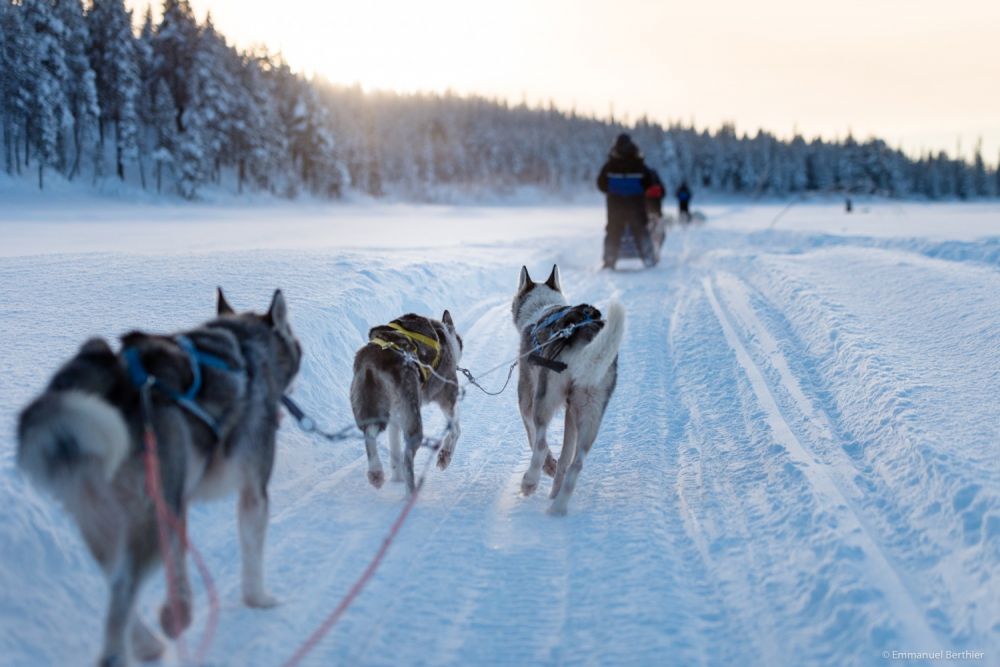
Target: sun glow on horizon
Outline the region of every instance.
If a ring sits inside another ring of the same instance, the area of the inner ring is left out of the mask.
[[[732,121],[739,131],[769,130],[786,139],[796,133],[831,138],[878,136],[914,155],[929,149],[969,155],[982,137],[984,159],[995,164],[1000,146],[1000,63],[992,48],[1000,30],[1000,3],[977,0],[957,0],[943,13],[939,3],[926,0],[845,0],[834,9],[796,0],[768,0],[753,5],[732,0],[709,0],[699,3],[626,0],[611,4],[594,0],[510,0],[502,5],[445,0],[323,3],[289,0],[279,5],[255,0],[190,0],[200,20],[210,11],[218,29],[241,48],[263,43],[271,52],[280,52],[294,69],[343,85],[359,84],[366,90],[453,92],[538,104],[552,102],[563,109],[633,121],[644,116],[660,122],[680,121],[708,128]],[[139,16],[146,3],[130,2]]]

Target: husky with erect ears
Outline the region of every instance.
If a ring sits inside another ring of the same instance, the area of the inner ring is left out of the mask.
[[[521,335],[518,392],[519,405],[532,453],[531,463],[522,480],[522,493],[527,496],[536,490],[542,469],[554,479],[550,497],[554,499],[549,514],[564,515],[585,458],[595,440],[607,406],[616,385],[618,352],[625,329],[625,309],[616,301],[611,302],[603,313],[587,303],[569,307],[562,291],[558,267],[554,266],[546,282],[533,283],[526,267],[522,267],[512,306],[513,321]],[[565,428],[563,445],[557,462],[551,454],[546,439],[546,430],[554,414],[565,406]]]

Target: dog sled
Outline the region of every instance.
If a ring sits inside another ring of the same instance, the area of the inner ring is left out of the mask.
[[[659,262],[661,250],[664,243],[668,225],[672,222],[672,216],[664,216],[654,212],[649,212],[647,219],[647,227],[654,253],[654,261]],[[626,227],[622,236],[618,259],[642,259],[636,241],[628,227]]]

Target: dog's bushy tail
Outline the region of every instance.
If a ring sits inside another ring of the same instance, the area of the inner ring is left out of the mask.
[[[619,348],[625,331],[625,309],[618,301],[612,301],[607,307],[604,313],[605,325],[590,343],[580,349],[574,360],[569,366],[571,376],[575,382],[590,386],[597,385],[605,376],[611,365],[617,357]]]
[[[119,410],[97,395],[77,390],[63,391],[48,391],[33,402],[21,413],[18,426],[18,440],[17,463],[33,483],[64,499],[74,482],[85,474],[93,475],[105,480],[110,480],[130,451],[130,440],[128,428]]]

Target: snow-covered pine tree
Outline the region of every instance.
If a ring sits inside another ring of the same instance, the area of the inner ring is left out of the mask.
[[[169,170],[171,174],[175,164],[174,157],[178,142],[177,138],[179,134],[176,128],[176,110],[166,82],[162,79],[155,79],[154,88],[150,112],[150,131],[152,151],[151,156],[155,165],[156,185],[157,193],[161,193],[163,189],[163,180],[164,172]]]
[[[288,137],[284,130],[278,107],[275,77],[270,75],[274,67],[273,59],[264,52],[245,56],[241,86],[246,93],[238,99],[237,116],[243,120],[246,146],[241,150],[237,149],[239,173],[247,175],[257,187],[266,189],[273,193],[279,192],[289,171],[289,158]]]
[[[993,192],[994,196],[1000,196],[1000,151],[998,151],[997,163],[994,172],[994,187]]]
[[[41,190],[44,186],[44,173],[46,168],[61,163],[60,138],[64,130],[72,127],[72,119],[65,90],[63,86],[68,77],[65,54],[62,47],[63,25],[56,15],[53,5],[46,0],[22,0],[29,39],[26,43],[25,75],[28,100],[26,131],[29,147],[33,148],[38,162],[38,183]],[[29,151],[26,149],[25,164],[29,162]]]
[[[21,171],[21,155],[26,139],[27,112],[30,95],[28,88],[28,57],[31,43],[25,23],[23,7],[3,1],[0,5],[0,125],[2,129],[4,145],[4,159],[6,171],[11,174]]]
[[[157,81],[154,75],[154,64],[153,41],[155,33],[151,7],[147,5],[139,35],[134,43],[140,84],[139,94],[136,103],[136,110],[140,126],[138,141],[138,167],[143,189],[147,188],[146,175],[146,166],[156,149],[158,138],[157,115],[155,105],[157,86]]]
[[[198,40],[199,28],[188,0],[164,0],[163,15],[153,40],[155,77],[164,81],[172,97],[176,112],[175,120],[178,132],[184,132],[183,117],[190,101],[190,91],[189,80],[192,72],[194,55]]]
[[[987,171],[982,156],[982,139],[980,138],[977,142],[974,155],[972,181],[972,191],[974,196],[979,197],[987,196],[989,191]]]
[[[54,0],[55,13],[63,25],[62,38],[62,47],[65,57],[67,79],[63,83],[73,121],[72,134],[73,152],[65,175],[71,180],[78,174],[84,156],[93,161],[93,169],[98,169],[97,151],[96,147],[98,142],[100,109],[98,105],[95,74],[91,66],[87,53],[89,38],[88,28],[80,0]]]
[[[113,129],[116,173],[122,181],[125,177],[125,161],[135,161],[138,157],[139,119],[137,105],[140,92],[139,61],[132,29],[132,13],[126,9],[122,0],[94,0],[87,17],[90,30],[90,60],[96,76],[98,100],[101,110],[101,129],[100,138],[102,147],[106,145],[108,131]]]
[[[193,197],[201,180],[201,162],[204,158],[199,128],[201,118],[197,111],[190,109],[192,92],[191,79],[198,42],[199,28],[189,2],[185,0],[164,0],[162,18],[153,40],[153,68],[157,97],[161,97],[159,83],[162,82],[170,98],[170,105],[174,111],[174,136],[170,138],[169,154],[173,172],[177,180],[178,190],[182,196]],[[160,103],[161,110],[169,105]],[[167,157],[158,149],[161,158]]]
[[[199,132],[202,152],[200,170],[208,180],[218,184],[223,165],[234,163],[231,147],[235,109],[236,80],[231,76],[227,62],[230,56],[230,50],[224,38],[215,30],[210,13],[199,32],[190,78],[190,105],[187,113],[196,108],[198,113],[190,117],[200,120]]]

